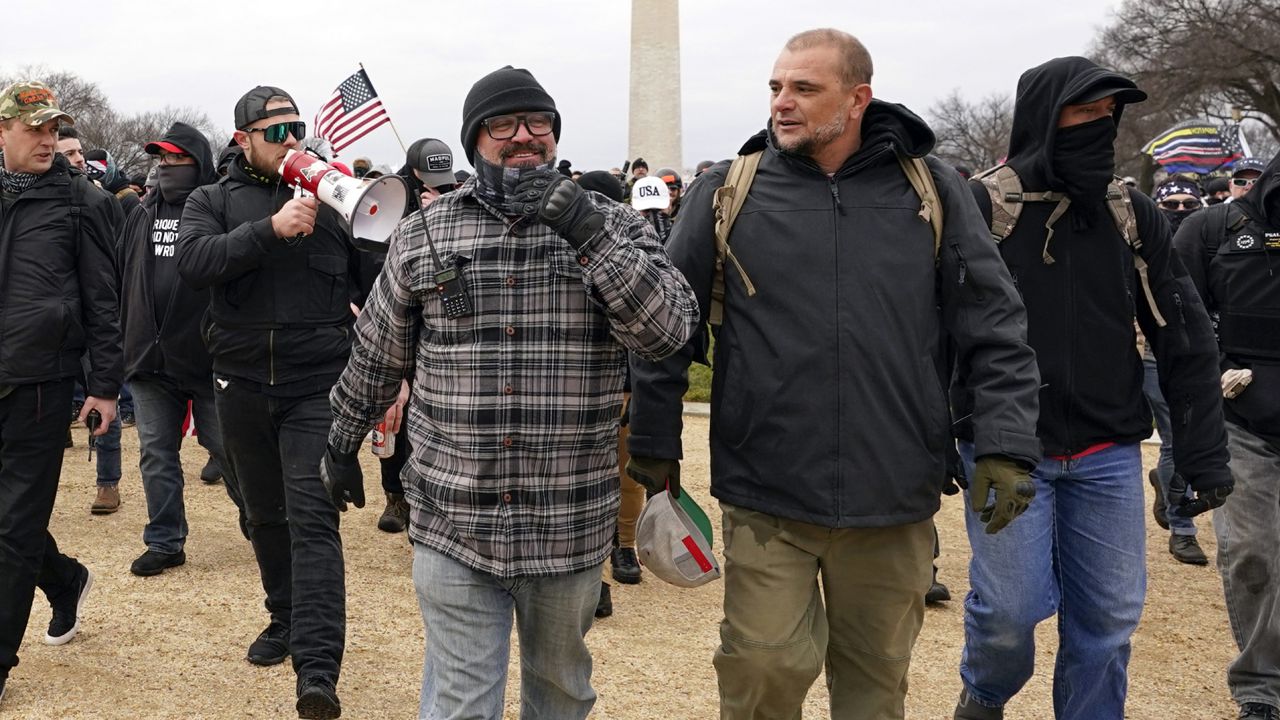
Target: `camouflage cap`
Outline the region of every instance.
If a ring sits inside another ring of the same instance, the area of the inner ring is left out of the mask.
[[[0,120],[18,118],[25,124],[31,126],[40,126],[49,121],[61,118],[70,123],[74,123],[74,118],[59,109],[54,94],[45,84],[35,81],[20,81],[7,86],[0,95]]]

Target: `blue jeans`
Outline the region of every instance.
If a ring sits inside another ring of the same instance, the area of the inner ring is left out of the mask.
[[[1156,364],[1154,360],[1144,359],[1144,381],[1143,392],[1154,415],[1157,432],[1161,440],[1161,444],[1156,472],[1159,489],[1171,509],[1179,504],[1170,495],[1169,485],[1174,472],[1173,449],[1173,439],[1169,409],[1159,386]],[[1196,536],[1197,529],[1192,518],[1179,516],[1171,511],[1167,513],[1170,531],[1174,535],[1183,535]],[[1186,492],[1187,497],[1194,497],[1194,492],[1189,487]]]
[[[959,668],[964,685],[980,704],[999,707],[1008,702],[1034,673],[1034,629],[1039,622],[1057,613],[1060,642],[1054,672],[1053,693],[1055,716],[1061,720],[1119,720],[1123,719],[1131,636],[1140,621],[1146,589],[1144,502],[1141,453],[1138,445],[1117,445],[1071,461],[1044,459],[1032,474],[1037,494],[1027,511],[999,533],[989,536],[973,510],[964,512],[973,555],[970,567],[971,590],[965,600],[965,643]],[[973,478],[973,445],[962,442],[960,449],[969,478]]]
[[[95,452],[97,480],[96,485],[101,486],[117,486],[122,476],[121,453],[121,438],[122,428],[117,409],[117,415],[111,422],[106,433],[98,437],[95,444]]]
[[[590,684],[592,661],[584,639],[592,624],[594,610],[600,594],[600,567],[569,575],[504,580],[472,570],[442,554],[414,544],[413,578],[426,631],[422,689],[419,720],[501,720],[503,712],[513,612],[518,630],[521,659],[521,720],[547,719],[572,720],[586,718],[597,697]]]
[[[197,439],[224,468],[224,486],[240,514],[242,530],[244,526],[243,502],[233,473],[228,472],[217,418],[211,379],[201,388],[185,388],[163,376],[151,378],[135,377],[132,383],[135,402],[140,457],[139,464],[149,521],[143,532],[143,540],[149,550],[171,554],[183,550],[188,531],[183,500],[184,480],[179,454],[183,440],[182,426],[190,399],[198,430]]]

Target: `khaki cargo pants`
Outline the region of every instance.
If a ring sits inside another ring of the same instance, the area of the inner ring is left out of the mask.
[[[825,665],[830,693],[830,715],[833,720],[883,720],[903,718],[910,654],[923,622],[925,593],[931,582],[934,529],[932,520],[896,527],[835,529],[779,518],[722,503],[724,545],[724,619],[720,627],[721,645],[713,659],[719,682],[722,720],[799,720],[806,693]]]

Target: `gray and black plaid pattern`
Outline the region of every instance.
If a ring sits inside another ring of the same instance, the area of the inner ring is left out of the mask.
[[[39,176],[33,173],[19,172],[12,172],[5,169],[2,150],[0,152],[0,185],[2,185],[4,191],[13,194],[20,194],[28,189],[35,183]]]
[[[475,197],[473,180],[429,206],[424,219],[442,259],[466,258],[463,271],[474,312],[460,319],[446,319],[418,214],[403,220],[393,237],[388,260],[356,325],[356,339],[349,365],[330,396],[335,418],[329,441],[341,450],[355,450],[396,394],[401,376],[415,370],[406,428],[413,450],[403,475],[411,512],[410,538],[475,570],[504,578],[566,574],[597,566],[608,553],[618,506],[616,443],[628,349],[653,360],[677,351],[695,331],[698,305],[686,280],[670,263],[650,224],[631,208],[599,199],[608,219],[603,230],[578,253],[547,227],[527,220],[513,224]]]

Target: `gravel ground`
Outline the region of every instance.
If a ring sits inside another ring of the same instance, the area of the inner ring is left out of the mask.
[[[294,676],[288,665],[260,669],[243,660],[246,647],[267,622],[251,549],[237,532],[233,508],[221,486],[204,486],[196,478],[206,455],[192,442],[184,452],[190,532],[185,566],[150,579],[131,576],[127,566],[144,549],[139,535],[147,517],[137,469],[137,432],[125,430],[122,511],[112,516],[90,516],[94,476],[81,430],[67,455],[52,529],[63,550],[78,557],[96,573],[97,581],[87,603],[79,637],[56,649],[41,643],[50,610],[38,593],[18,666],[11,675],[0,718],[293,718]],[[637,586],[613,586],[614,616],[598,623],[588,637],[595,659],[594,684],[599,694],[594,718],[683,720],[717,717],[717,689],[711,662],[720,617],[721,583],[691,590],[677,589],[648,576]],[[1133,645],[1127,718],[1219,719],[1236,716],[1225,685],[1225,666],[1235,656],[1216,569],[1180,565],[1167,553],[1167,535],[1151,522],[1148,531],[1149,598]],[[339,689],[346,718],[410,718],[416,715],[423,635],[410,575],[410,551],[404,536],[383,534],[374,527],[382,504],[376,495],[365,509],[343,515],[347,565],[348,645]],[[929,611],[915,652],[907,708],[909,718],[948,718],[960,686],[957,674],[968,556],[959,500],[947,497],[937,520],[942,540],[941,574],[957,600]],[[1052,718],[1050,673],[1058,638],[1051,620],[1038,633],[1039,672],[1006,710],[1009,718]],[[685,463],[685,482],[718,526],[719,514],[708,494],[705,450]],[[694,451],[706,448],[707,419],[686,418],[686,446]],[[817,682],[807,701],[806,718],[827,718],[824,683]],[[507,717],[518,717],[518,663],[513,662],[508,680]],[[362,453],[369,492],[377,492],[376,458]],[[1202,518],[1200,539],[1211,557],[1216,549],[1209,521]],[[1148,468],[1155,461],[1154,448],[1143,449]]]

